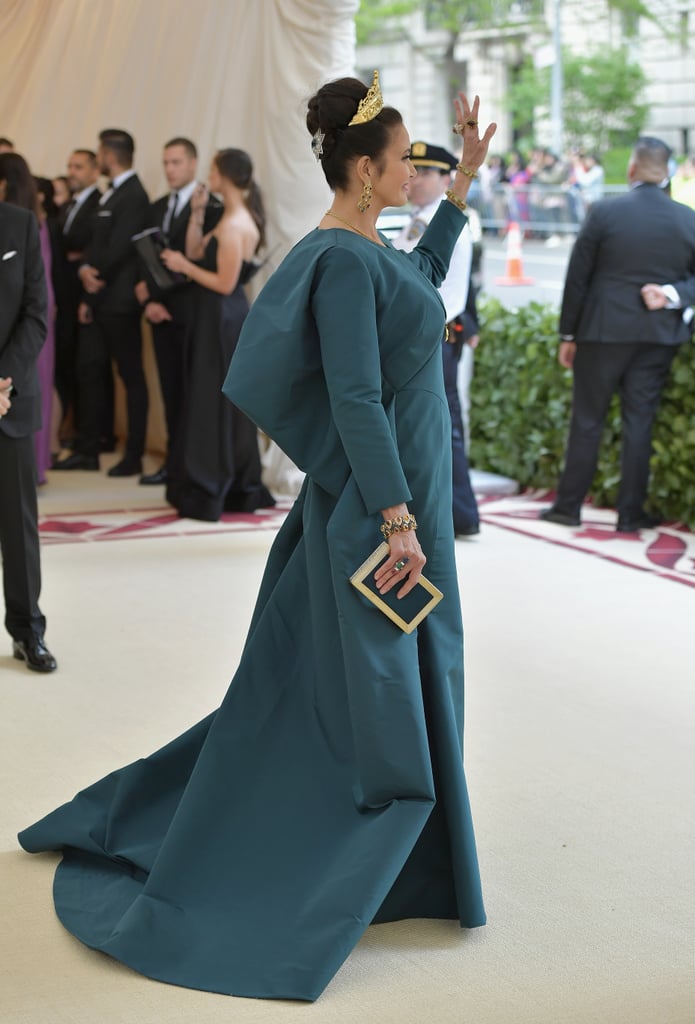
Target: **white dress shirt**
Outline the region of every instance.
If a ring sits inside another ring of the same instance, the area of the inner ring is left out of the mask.
[[[87,199],[97,188],[96,183],[72,195],[72,201],[73,205],[68,214],[63,229],[63,234],[67,234],[71,225],[81,206]]]
[[[131,168],[114,177],[111,182],[110,186],[107,191],[103,194],[99,205],[102,206],[106,203],[116,189],[120,187],[123,183],[136,174],[135,170]]]
[[[445,306],[447,322],[452,321],[465,310],[467,300],[472,256],[472,240],[469,228],[466,224],[459,237],[454,248],[448,272],[439,289],[440,295]],[[394,247],[408,252],[414,249],[423,233],[445,196],[443,195],[426,206],[413,208],[411,220],[392,241]]]

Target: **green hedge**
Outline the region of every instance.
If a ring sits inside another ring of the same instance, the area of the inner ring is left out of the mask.
[[[484,299],[480,304],[481,343],[475,354],[475,374],[471,392],[471,465],[517,479],[522,487],[555,489],[562,465],[571,407],[571,372],[560,367],[557,361],[557,309],[533,303],[514,311],[506,308],[496,299]],[[668,519],[682,521],[695,530],[695,345],[680,346],[655,424],[650,495],[651,508]],[[608,416],[591,495],[597,505],[614,507],[619,483],[620,423],[618,399],[614,400]]]

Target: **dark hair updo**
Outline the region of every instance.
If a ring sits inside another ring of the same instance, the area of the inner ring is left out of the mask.
[[[384,107],[376,117],[363,124],[348,126],[356,113],[360,101],[366,96],[368,88],[364,83],[354,78],[343,78],[323,85],[309,101],[306,122],[309,133],[313,136],[320,130],[325,136],[322,144],[323,154],[320,159],[330,189],[345,189],[349,181],[348,167],[353,160],[365,155],[378,162],[391,140],[391,130],[403,122],[399,112],[391,107]]]
[[[228,180],[245,193],[244,202],[259,231],[259,240],[257,251],[265,244],[265,232],[266,218],[261,191],[253,177],[253,166],[250,156],[243,150],[235,148],[227,148],[218,151],[214,157],[214,162],[220,175]]]
[[[0,181],[6,181],[6,187],[5,202],[38,213],[38,201],[36,184],[26,161],[20,154],[13,152],[5,152],[0,155]]]

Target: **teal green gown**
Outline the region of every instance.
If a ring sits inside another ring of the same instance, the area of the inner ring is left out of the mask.
[[[445,316],[436,288],[446,273],[452,247],[466,219],[451,203],[444,203],[413,253],[406,254],[343,230],[314,230],[294,248],[264,288],[246,320],[223,390],[308,474],[302,491],[273,544],[239,667],[219,709],[159,751],[105,777],[19,835],[27,851],[62,850],[53,894],[59,919],[77,938],[151,977],[174,984],[240,996],[316,1000],[370,924],[406,918],[445,918],[471,928],[485,923],[473,830],[462,761],[463,650],[451,511],[451,428],[443,385],[441,345]],[[417,518],[427,574],[446,597],[412,635],[405,635],[350,585],[348,578],[380,541],[380,510],[404,501]]]

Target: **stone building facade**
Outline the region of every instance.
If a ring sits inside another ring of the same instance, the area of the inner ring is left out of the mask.
[[[649,109],[644,131],[662,137],[678,155],[695,150],[695,0],[653,0],[650,6],[652,18],[639,18],[609,9],[605,0],[546,0],[544,10],[520,0],[507,23],[502,27],[460,34],[453,46],[449,33],[429,27],[424,10],[384,24],[377,40],[357,47],[357,74],[370,81],[373,68],[379,68],[385,100],[400,109],[413,138],[422,137],[451,147],[451,101],[452,83],[467,91],[474,90],[484,98],[484,117],[499,123],[494,148],[502,153],[514,145],[512,123],[505,99],[513,85],[516,70],[527,56],[547,64],[553,60],[553,39],[559,13],[562,44],[577,52],[589,53],[594,45],[626,46],[649,80],[643,98]],[[534,130],[536,143],[551,145],[550,97],[540,99]]]

